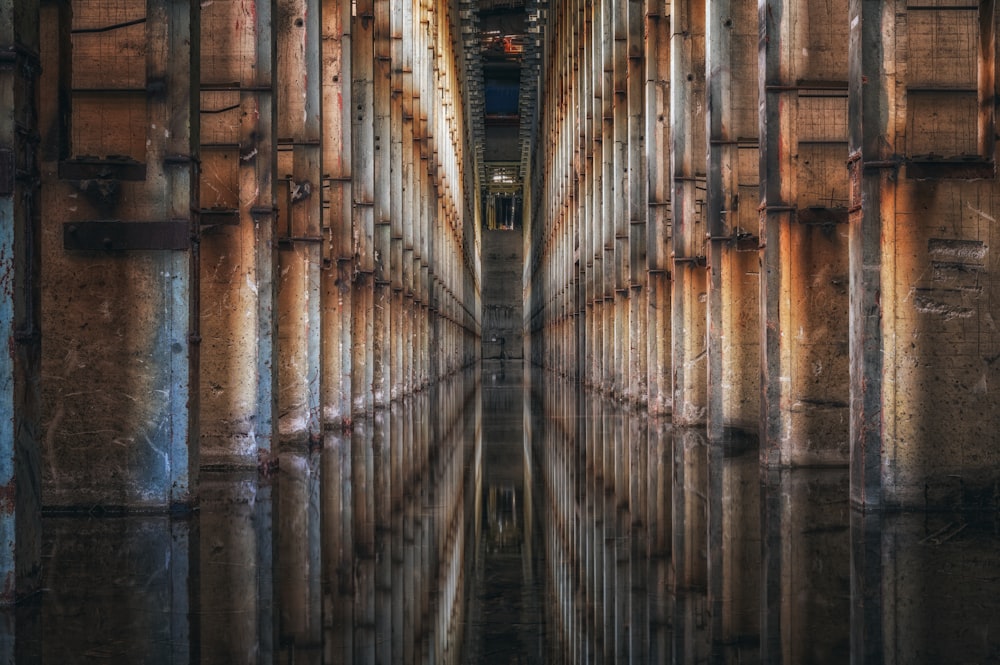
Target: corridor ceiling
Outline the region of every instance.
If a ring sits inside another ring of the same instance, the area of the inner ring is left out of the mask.
[[[538,122],[537,103],[540,66],[542,29],[545,16],[544,0],[460,0],[467,77],[466,111],[472,125],[477,180],[482,193],[521,195]]]

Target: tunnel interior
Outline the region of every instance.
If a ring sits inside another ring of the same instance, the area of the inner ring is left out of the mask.
[[[991,245],[1000,209],[996,164],[996,0],[968,4],[911,0],[746,3],[733,0],[0,0],[0,219],[0,324],[9,344],[0,361],[0,561],[9,648],[17,662],[70,661],[72,654],[129,661],[498,662],[938,662],[960,652],[974,663],[998,657],[996,514],[1000,500],[1000,346]]]

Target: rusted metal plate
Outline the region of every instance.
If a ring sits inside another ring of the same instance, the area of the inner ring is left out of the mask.
[[[240,221],[240,217],[239,210],[234,208],[203,208],[199,210],[200,223],[203,225],[238,225]]]
[[[146,177],[146,165],[142,163],[126,157],[112,157],[105,159],[90,157],[82,157],[60,162],[59,167],[59,178],[67,180],[112,179],[126,181],[144,181]]]
[[[834,208],[815,206],[803,208],[797,209],[796,220],[799,224],[812,225],[844,224],[848,222],[848,209],[841,207],[832,207]]]
[[[190,234],[188,220],[169,220],[165,221],[91,221],[64,223],[63,228],[64,250],[96,250],[119,251],[142,250],[186,250],[190,245]]]
[[[910,179],[918,180],[933,179],[952,179],[969,180],[992,179],[996,176],[996,167],[992,160],[979,159],[929,160],[911,159],[906,162],[906,176]]]
[[[0,148],[0,196],[11,196],[14,192],[16,171],[15,156],[14,150],[8,147]]]

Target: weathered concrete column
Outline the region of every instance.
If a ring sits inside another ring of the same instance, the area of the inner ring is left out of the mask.
[[[847,151],[846,57],[841,45],[847,38],[847,5],[843,2],[807,5],[772,5],[760,17],[761,40],[759,53],[761,113],[760,117],[761,281],[761,413],[762,461],[769,465],[841,465],[846,463],[848,357],[844,341],[847,331],[847,254],[845,228],[848,192],[844,162]]]
[[[391,307],[392,301],[391,275],[392,271],[392,164],[391,138],[397,129],[391,126],[391,66],[392,42],[390,0],[374,0],[374,86],[373,97],[374,119],[374,152],[372,156],[375,175],[373,221],[374,243],[373,247],[374,289],[372,333],[371,341],[373,370],[372,380],[373,402],[375,408],[384,409],[391,399],[392,373]]]
[[[123,5],[119,14],[109,15],[107,8],[85,4],[55,11],[45,47],[50,68],[45,74],[45,126],[31,127],[36,111],[32,86],[10,89],[10,123],[29,139],[43,128],[42,206],[48,222],[40,230],[42,259],[47,265],[41,301],[24,310],[34,286],[21,281],[39,265],[13,263],[12,287],[26,290],[13,316],[30,346],[39,315],[55,324],[45,357],[43,404],[49,416],[43,477],[48,503],[69,507],[85,505],[141,506],[160,509],[195,501],[198,461],[198,192],[197,74],[193,70],[191,43],[198,33],[198,10],[185,2]],[[24,226],[32,201],[20,184],[9,227],[23,261],[35,241]],[[32,65],[33,52],[10,42],[12,82],[23,79]],[[31,149],[12,143],[11,168],[36,178]],[[32,19],[17,10],[14,26],[23,33]],[[33,407],[28,401],[22,406],[29,415]]]
[[[603,77],[601,11],[601,3],[593,2],[588,35],[588,57],[586,65],[590,79],[588,86],[591,107],[588,116],[588,136],[592,142],[590,146],[590,182],[592,199],[590,225],[592,242],[588,249],[588,256],[592,261],[592,285],[591,290],[592,314],[592,376],[590,385],[600,390],[605,386],[605,357],[604,350],[606,343],[604,326],[605,312],[604,294],[605,288],[603,202],[604,191],[603,180],[604,176],[602,144],[603,140],[602,104]]]
[[[998,218],[996,156],[996,7],[994,2],[921,8],[896,2],[877,8],[866,4],[853,8],[857,49],[852,61],[851,95],[852,203],[851,235],[851,371],[853,502],[867,507],[996,510],[1000,466],[992,432],[999,428],[1000,332],[994,325],[997,287],[991,277],[998,266],[991,239]]]
[[[200,393],[202,400],[202,454],[204,464],[254,463],[258,455],[269,455],[276,434],[277,366],[275,362],[277,290],[276,214],[276,110],[273,90],[276,43],[270,28],[274,2],[258,2],[251,21],[239,7],[222,4],[207,5],[202,12],[202,33],[216,38],[203,40],[201,48],[201,164],[200,177],[202,218],[201,267],[204,277],[201,286],[202,359]]]
[[[732,45],[733,28],[732,5],[728,0],[707,0],[706,33],[707,104],[706,115],[708,149],[706,211],[708,242],[707,371],[707,429],[709,440],[713,442],[721,439],[725,422],[724,406],[727,389],[723,377],[728,356],[724,345],[732,332],[725,327],[724,310],[730,303],[725,302],[723,268],[723,258],[728,242],[734,231],[733,226],[738,196],[736,185],[736,147],[733,133],[734,109]]]
[[[321,348],[321,385],[322,419],[325,426],[339,427],[351,419],[351,318],[353,294],[351,287],[353,258],[351,226],[351,91],[350,72],[351,52],[350,29],[350,3],[333,0],[327,0],[321,8],[322,38],[322,101],[322,172],[329,203],[324,211],[325,241],[323,249],[323,264],[321,297],[322,303],[321,327],[319,332]]]
[[[0,180],[0,332],[6,342],[5,352],[0,355],[0,486],[5,494],[0,511],[0,581],[0,605],[7,605],[36,590],[40,582],[41,515],[40,428],[41,410],[39,384],[41,371],[40,268],[39,223],[40,219],[38,133],[39,108],[40,42],[38,2],[31,0],[5,0],[0,7],[0,14],[5,17],[0,28]]]
[[[613,2],[607,17],[611,24],[611,41],[605,67],[611,66],[611,115],[612,157],[611,197],[614,232],[612,243],[614,248],[614,322],[613,326],[615,378],[612,394],[619,399],[628,400],[632,398],[630,380],[630,354],[629,301],[632,273],[629,228],[629,192],[628,79],[628,2]]]
[[[375,148],[374,124],[375,118],[374,84],[375,68],[374,35],[374,0],[363,0],[354,7],[351,19],[351,127],[352,223],[354,264],[351,324],[351,386],[352,420],[372,415],[374,407],[373,382],[374,371],[373,338],[375,250],[374,244]]]
[[[641,0],[629,0],[627,10],[627,133],[628,147],[627,170],[627,211],[629,239],[628,256],[629,276],[629,333],[628,337],[629,387],[630,399],[642,408],[648,403],[648,320],[647,243],[646,227],[648,214],[645,139],[646,88],[645,67],[645,2]]]
[[[648,272],[647,287],[648,312],[647,317],[646,347],[648,378],[647,410],[650,415],[659,416],[670,412],[672,402],[670,277],[672,240],[671,236],[670,203],[672,184],[670,164],[670,79],[671,21],[669,11],[662,0],[648,0],[646,10],[646,68],[645,149],[646,185],[648,210],[646,231],[647,237],[646,247]]]
[[[279,248],[278,309],[278,432],[283,443],[320,442],[320,362],[322,235],[323,193],[322,189],[321,62],[320,49],[321,13],[319,0],[279,0],[278,11],[281,18],[276,27],[278,74],[277,78],[279,173],[282,180],[278,237]]]
[[[895,226],[895,165],[894,160],[895,115],[890,111],[894,97],[894,32],[886,28],[895,24],[896,3],[852,0],[850,4],[850,142],[851,158],[850,283],[851,294],[850,327],[851,423],[850,427],[851,457],[850,495],[853,503],[869,508],[880,508],[883,502],[882,469],[886,425],[891,424],[894,412],[884,413],[884,328],[882,299],[883,225]]]
[[[416,316],[414,260],[416,218],[418,214],[419,196],[417,189],[419,159],[418,146],[415,140],[415,119],[416,107],[419,102],[414,73],[417,46],[416,37],[415,2],[403,2],[402,61],[402,127],[401,131],[402,153],[402,172],[404,200],[403,238],[401,271],[404,300],[404,311],[402,325],[402,333],[406,341],[403,351],[403,374],[401,378],[404,395],[415,391],[416,375]]]
[[[404,257],[404,236],[405,216],[408,212],[405,197],[405,183],[403,170],[404,150],[404,57],[408,43],[405,37],[409,28],[404,24],[405,6],[411,3],[398,1],[390,2],[390,107],[389,119],[390,127],[389,148],[390,178],[389,209],[390,234],[389,276],[391,295],[389,330],[390,340],[390,400],[395,400],[403,396],[407,390],[404,374],[406,370],[405,355],[411,344],[405,330]]]
[[[791,5],[783,0],[759,8],[760,49],[759,54],[760,119],[760,166],[761,322],[761,462],[768,466],[789,464],[789,453],[791,382],[789,371],[791,362],[790,325],[790,227],[794,220],[795,185],[794,122],[796,91],[792,84],[793,33]]]
[[[750,57],[757,41],[756,10],[752,5],[722,1],[709,3],[707,63],[708,75],[707,115],[708,155],[706,212],[709,238],[708,343],[708,418],[709,436],[714,442],[721,437],[725,428],[737,428],[756,434],[760,415],[759,398],[759,356],[760,334],[758,324],[759,263],[756,230],[759,223],[756,207],[748,204],[758,195],[757,168],[758,91],[756,58]]]
[[[697,185],[704,180],[704,123],[703,107],[695,102],[704,95],[705,53],[704,31],[705,7],[703,0],[683,0],[672,6],[671,71],[671,160],[673,168],[673,264],[672,323],[673,419],[675,424],[686,426],[704,424],[707,404],[706,317],[705,302],[706,282],[704,238],[705,230],[698,199]]]
[[[620,340],[616,332],[617,313],[616,296],[620,266],[616,261],[615,172],[615,129],[614,106],[615,102],[614,75],[614,14],[615,6],[613,0],[601,0],[600,22],[594,22],[599,45],[596,75],[600,77],[601,87],[600,106],[596,117],[600,119],[602,186],[602,206],[600,219],[602,224],[603,280],[603,376],[601,389],[609,395],[615,395],[621,382]]]

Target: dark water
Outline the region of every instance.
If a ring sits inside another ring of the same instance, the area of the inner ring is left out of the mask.
[[[736,440],[710,445],[699,431],[679,431],[588,395],[549,375],[528,378],[511,363],[468,373],[357,425],[352,433],[329,433],[322,449],[283,452],[275,475],[262,479],[255,470],[202,473],[200,510],[194,516],[51,516],[44,519],[44,591],[4,618],[3,658],[6,662],[85,663],[880,663],[1000,663],[1000,540],[996,516],[940,514],[866,516],[848,508],[846,469],[807,469],[761,474],[753,442]]]

